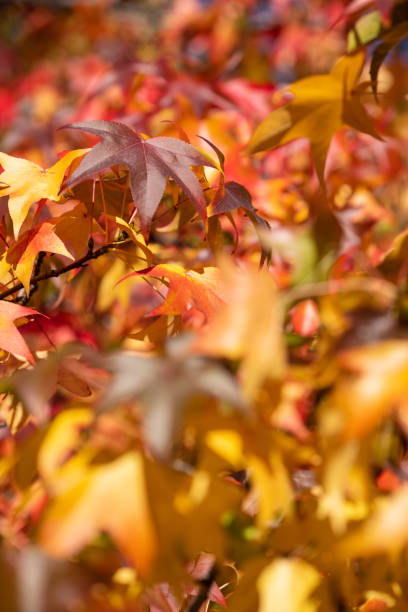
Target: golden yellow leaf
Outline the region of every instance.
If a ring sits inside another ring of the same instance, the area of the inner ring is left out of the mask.
[[[51,167],[45,170],[31,161],[9,155],[5,153],[0,153],[0,163],[4,170],[0,177],[0,191],[1,196],[9,195],[9,211],[13,223],[14,235],[17,236],[32,204],[44,198],[50,199],[55,201],[59,200],[59,193],[65,172],[71,163],[77,158],[85,154],[90,149],[80,149],[74,151],[70,151]]]
[[[257,581],[257,587],[260,599],[259,603],[258,612],[270,612],[274,610],[281,612],[315,612],[318,608],[318,604],[314,602],[310,599],[310,595],[320,582],[320,577],[318,571],[311,565],[300,559],[277,559],[263,569]]]
[[[245,440],[250,444],[251,450],[244,449],[244,441],[238,431],[223,429],[225,430],[213,430],[208,432],[205,437],[206,444],[212,451],[232,465],[234,469],[248,468],[251,485],[251,495],[256,506],[256,524],[262,530],[270,527],[280,514],[291,515],[294,496],[289,476],[280,454],[276,449],[268,450],[265,456],[258,456],[250,440]],[[261,453],[263,444],[259,444]]]
[[[337,448],[330,449],[330,453],[324,464],[323,483],[323,494],[319,500],[318,517],[322,519],[328,518],[335,533],[344,533],[348,520],[365,518],[368,512],[367,495],[367,485],[362,463],[358,461],[359,446],[357,440],[351,440]]]
[[[265,379],[281,379],[285,370],[285,353],[282,329],[282,313],[274,280],[268,272],[254,267],[239,268],[226,260],[221,263],[222,280],[226,283],[223,296],[227,303],[214,317],[197,340],[196,349],[207,354],[241,360],[240,375],[244,392],[248,399],[253,399]]]
[[[290,515],[292,511],[293,497],[294,497],[289,476],[279,453],[275,451],[271,451],[268,463],[263,461],[258,457],[252,454],[248,456],[248,465],[251,482],[253,483],[253,489],[257,502],[257,516],[256,518],[257,526],[262,529],[270,527],[273,522],[279,517],[279,514]]]
[[[59,558],[69,557],[78,552],[102,531],[106,531],[111,537],[123,554],[132,561],[137,571],[144,576],[148,574],[156,555],[157,543],[146,491],[143,457],[137,452],[130,452],[108,464],[89,469],[85,478],[53,501],[46,512],[39,531],[39,544],[50,555]]]
[[[39,450],[37,462],[39,472],[47,485],[53,491],[57,490],[61,491],[59,480],[59,473],[61,466],[69,453],[77,447],[80,440],[80,432],[82,428],[87,426],[92,422],[93,416],[91,409],[81,408],[75,408],[60,412],[54,419],[50,425]]]
[[[350,374],[338,383],[328,401],[331,408],[337,411],[339,419],[339,432],[343,431],[346,436],[351,438],[360,437],[366,434],[379,424],[383,418],[405,398],[408,390],[408,342],[401,340],[388,340],[376,344],[354,348],[343,352],[339,357],[339,362]]]
[[[408,543],[408,523],[407,519],[408,509],[408,485],[403,485],[388,498],[380,499],[378,507],[371,517],[342,540],[338,547],[338,552],[341,557],[355,557],[370,556],[383,553],[389,553],[393,555],[401,551]]]
[[[253,153],[277,147],[295,139],[305,137],[311,142],[311,152],[319,179],[323,183],[326,158],[332,137],[342,127],[346,125],[375,137],[379,138],[365,109],[359,99],[359,94],[355,87],[364,64],[365,54],[361,50],[354,54],[341,57],[328,74],[312,76],[300,80],[291,85],[288,90],[295,98],[289,104],[274,111],[257,127],[247,147],[248,152]]]

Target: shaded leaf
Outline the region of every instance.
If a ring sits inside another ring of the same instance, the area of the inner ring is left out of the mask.
[[[147,358],[125,353],[120,353],[108,359],[106,366],[113,374],[113,380],[99,405],[100,410],[106,410],[119,403],[133,400],[137,398],[145,405],[144,424],[146,438],[152,449],[158,455],[164,457],[169,455],[178,429],[184,405],[188,398],[197,393],[202,393],[219,398],[243,410],[245,405],[233,377],[219,365],[198,357],[189,356],[187,347],[179,346],[177,339],[169,343],[167,349],[169,353],[167,357]]]
[[[371,60],[370,69],[370,74],[372,81],[372,86],[375,96],[377,93],[377,77],[382,64],[391,49],[397,45],[408,36],[408,0],[396,0],[391,13],[391,25],[382,38],[382,42],[375,49]]]

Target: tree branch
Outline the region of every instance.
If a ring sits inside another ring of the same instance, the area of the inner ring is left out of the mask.
[[[81,258],[62,268],[48,271],[41,274],[34,274],[31,280],[30,289],[30,296],[37,288],[39,282],[55,277],[58,277],[71,270],[83,267],[90,261],[98,258],[117,246],[123,244],[123,241],[119,241],[106,244],[94,251],[91,244],[87,253]],[[3,300],[9,296],[15,294],[23,288],[23,284],[19,282],[12,287],[0,293],[0,300]]]
[[[211,586],[215,579],[217,574],[217,569],[215,564],[210,569],[206,577],[199,580],[200,588],[198,592],[188,605],[186,612],[199,612],[200,608],[205,602],[208,598]]]

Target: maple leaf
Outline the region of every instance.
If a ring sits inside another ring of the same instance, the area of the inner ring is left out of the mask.
[[[169,280],[169,288],[167,296],[164,302],[148,314],[154,316],[164,314],[173,314],[171,315],[184,314],[193,306],[203,313],[208,318],[215,314],[224,303],[222,299],[219,295],[220,286],[218,269],[210,267],[204,269],[201,274],[194,271],[186,271],[180,266],[176,264],[160,264],[141,271],[134,272],[124,277],[120,282],[128,278],[141,275],[159,277],[164,277]]]
[[[311,152],[320,182],[323,184],[326,158],[332,137],[343,126],[348,126],[377,138],[380,138],[373,126],[370,118],[360,100],[356,85],[364,64],[365,54],[361,51],[355,54],[341,57],[328,74],[312,76],[299,80],[289,87],[288,91],[295,97],[289,104],[274,111],[257,127],[247,146],[247,151],[253,153],[277,147],[297,138],[307,137],[311,144]]]
[[[267,612],[273,609],[278,609],[287,612],[315,612],[319,607],[318,603],[310,600],[309,596],[318,585],[320,581],[320,575],[316,568],[308,563],[301,559],[290,559],[278,558],[265,568],[261,573],[257,581],[257,587],[260,598],[260,604],[257,612]]]
[[[110,463],[89,469],[72,487],[58,495],[46,513],[39,532],[39,543],[50,555],[60,558],[72,555],[97,536],[100,531],[107,531],[120,549],[134,564],[143,576],[149,572],[156,553],[157,545],[153,522],[150,513],[146,490],[143,458],[138,452],[130,452]]]
[[[282,325],[282,317],[275,284],[272,277],[267,271],[254,268],[240,269],[227,260],[221,264],[221,279],[224,283],[224,295],[227,303],[212,319],[209,324],[198,337],[195,345],[196,349],[210,355],[242,360],[240,371],[244,391],[248,399],[254,397],[265,378],[280,378],[285,370],[285,355],[281,331]]]
[[[142,232],[147,236],[149,232],[152,219],[163,195],[168,177],[174,179],[194,204],[202,218],[206,219],[206,201],[199,181],[189,166],[207,166],[216,168],[215,163],[188,143],[171,137],[159,137],[146,139],[124,124],[112,121],[95,120],[67,125],[66,128],[76,129],[91,133],[102,138],[82,161],[69,179],[65,182],[64,187],[70,187],[105,170],[111,166],[123,163],[128,166],[130,175],[130,186],[135,208],[139,214]]]
[[[23,357],[34,365],[34,359],[25,341],[13,322],[17,319],[34,315],[42,314],[32,309],[4,300],[0,300],[0,348],[15,355]]]
[[[408,508],[408,487],[406,483],[390,495],[382,500],[382,504],[378,504],[371,517],[353,530],[340,541],[337,548],[338,555],[343,558],[370,556],[375,554],[388,553],[394,556],[408,544],[408,525],[406,519]]]
[[[60,254],[73,260],[73,257],[67,249],[62,241],[54,232],[54,225],[47,221],[24,233],[17,243],[7,252],[6,261],[15,265],[15,274],[22,283],[26,291],[27,295],[29,294],[31,277],[36,257],[40,251],[50,252]]]
[[[8,206],[13,225],[14,233],[16,239],[32,204],[44,198],[56,201],[60,199],[59,192],[65,172],[73,160],[85,154],[89,149],[80,149],[74,151],[70,151],[51,167],[45,170],[31,161],[9,155],[5,153],[0,153],[0,163],[4,170],[0,177],[0,190],[0,196],[9,195]]]

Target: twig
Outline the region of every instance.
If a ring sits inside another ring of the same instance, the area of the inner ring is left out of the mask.
[[[39,282],[55,277],[58,277],[65,273],[77,268],[81,268],[91,260],[96,259],[106,253],[120,244],[123,244],[123,241],[106,244],[94,251],[91,247],[86,254],[81,258],[64,267],[57,270],[56,269],[40,274],[34,275],[31,280],[30,295],[37,287]],[[19,281],[16,285],[0,293],[0,300],[3,300],[9,296],[15,294],[23,288],[23,284]]]
[[[216,577],[217,569],[214,564],[209,571],[206,577],[199,580],[200,588],[198,592],[187,607],[186,612],[198,612],[203,604],[208,599],[210,588]]]

